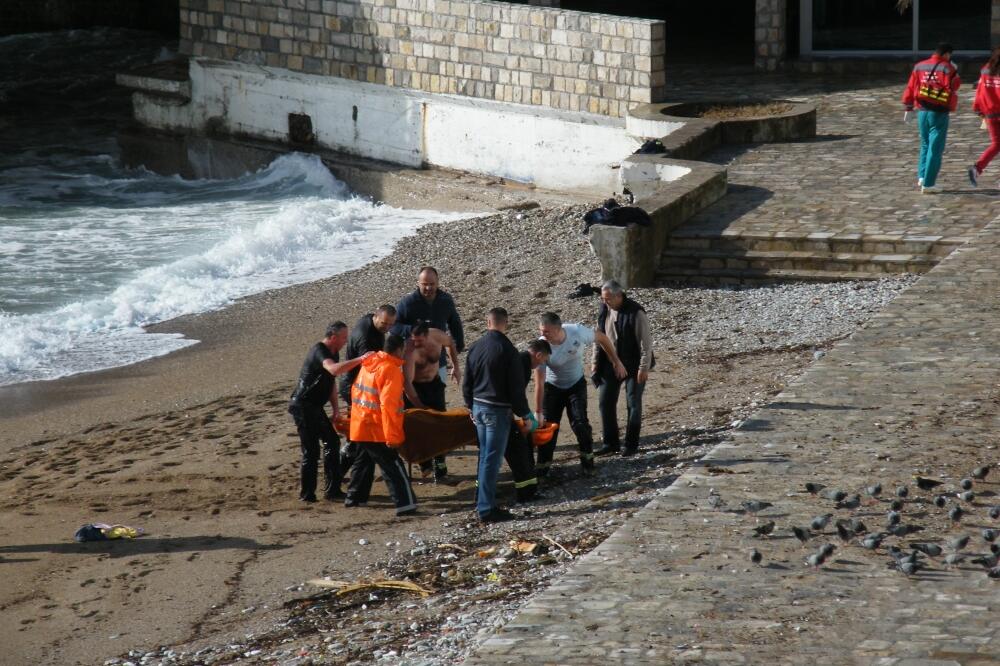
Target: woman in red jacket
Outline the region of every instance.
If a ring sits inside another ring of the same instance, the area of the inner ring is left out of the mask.
[[[973,110],[984,119],[990,134],[991,143],[974,164],[968,168],[968,177],[971,184],[975,187],[981,174],[1000,151],[1000,46],[993,48],[989,61],[984,66],[981,71],[973,104]]]

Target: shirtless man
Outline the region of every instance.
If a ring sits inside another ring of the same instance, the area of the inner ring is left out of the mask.
[[[450,335],[442,330],[430,328],[426,322],[420,322],[410,330],[410,339],[405,356],[404,375],[406,379],[406,406],[442,411],[446,410],[445,393],[446,386],[440,377],[439,366],[442,349],[446,349],[452,365],[451,376],[456,383],[461,384],[461,375],[456,344]],[[446,456],[437,456],[433,462],[429,461],[421,464],[421,470],[424,477],[428,477],[433,473],[435,480],[443,479],[447,475]]]

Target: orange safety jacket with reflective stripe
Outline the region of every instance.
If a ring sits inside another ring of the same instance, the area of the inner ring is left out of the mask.
[[[350,440],[358,442],[383,442],[392,447],[399,447],[405,440],[403,425],[404,419],[404,391],[403,360],[380,350],[363,361],[358,375],[351,389],[351,409]]]

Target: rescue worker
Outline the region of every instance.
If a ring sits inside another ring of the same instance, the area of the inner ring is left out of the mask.
[[[523,433],[516,427],[511,429],[505,453],[505,459],[510,467],[514,483],[516,502],[525,503],[539,498],[538,489],[538,479],[535,469],[534,452],[530,434]],[[519,352],[518,356],[525,380],[525,391],[534,369],[546,363],[551,353],[551,347],[545,340],[537,339],[529,342],[527,350]]]
[[[463,325],[452,296],[439,288],[439,273],[433,266],[426,266],[419,269],[417,289],[402,298],[397,306],[397,318],[392,332],[407,338],[412,328],[421,322],[425,322],[432,328],[441,330],[450,334],[459,353],[464,350],[464,334]],[[445,456],[440,456],[420,466],[425,475],[433,465],[435,480],[440,480],[447,476],[448,470]],[[439,372],[443,383],[447,382],[446,366],[448,362],[443,348],[439,360]]]
[[[905,108],[904,121],[908,121],[912,112],[916,107],[920,142],[920,149],[918,161],[918,185],[923,193],[933,193],[941,191],[936,183],[945,147],[949,123],[949,114],[957,108],[957,92],[961,83],[956,67],[951,62],[953,48],[951,44],[940,43],[931,57],[916,64],[912,71],[902,99]]]
[[[374,476],[374,466],[378,465],[394,502],[397,516],[411,515],[417,512],[417,503],[403,463],[395,449],[404,443],[403,412],[404,379],[403,372],[405,341],[397,335],[389,335],[386,339],[383,351],[376,352],[365,359],[352,389],[352,402],[350,438],[358,447],[345,502],[346,507],[364,506],[368,501]]]
[[[979,177],[1000,151],[1000,46],[993,48],[988,62],[981,68],[979,80],[976,87],[973,109],[982,118],[989,132],[991,142],[975,163],[968,168],[968,176],[970,183],[973,187],[977,186]]]
[[[463,395],[466,406],[471,410],[479,444],[476,509],[481,522],[492,523],[514,519],[514,514],[496,504],[496,488],[500,465],[504,455],[512,422],[512,415],[519,415],[527,421],[529,432],[537,427],[537,422],[530,410],[525,394],[525,380],[517,351],[505,334],[508,316],[504,308],[493,308],[488,312],[486,333],[470,349],[466,359],[466,369],[463,387]]]
[[[616,378],[608,358],[599,345],[595,345],[592,375],[599,388],[599,404],[603,433],[603,446],[596,455],[601,456],[619,452],[621,448],[617,416],[617,404],[623,383],[626,391],[626,425],[623,456],[631,456],[637,452],[642,418],[642,398],[650,370],[655,364],[652,348],[652,336],[646,312],[640,304],[628,297],[621,285],[616,280],[609,280],[602,285],[601,296],[602,304],[599,311],[597,329],[605,333],[614,345],[617,353],[628,374],[624,379]]]
[[[551,354],[547,363],[535,369],[535,402],[539,425],[549,422],[559,423],[565,410],[578,443],[583,474],[592,474],[595,470],[592,429],[589,423],[587,412],[587,388],[583,367],[583,358],[586,346],[594,343],[599,344],[610,359],[614,376],[623,380],[627,373],[618,356],[613,344],[605,333],[579,324],[563,324],[559,315],[553,312],[546,312],[541,315],[539,322],[540,336],[551,345]],[[536,470],[543,478],[550,474],[552,460],[558,436],[558,430],[549,442],[539,448]]]
[[[334,376],[346,373],[363,362],[365,355],[340,363],[339,352],[347,340],[347,325],[337,320],[327,327],[324,338],[310,349],[300,371],[299,379],[288,404],[288,411],[295,422],[301,445],[300,488],[299,500],[311,503],[317,501],[315,493],[317,483],[319,451],[319,440],[323,441],[323,462],[325,483],[324,496],[327,500],[336,500],[345,497],[340,488],[342,470],[340,462],[340,440],[325,410],[325,403],[330,402],[333,420],[339,416],[339,409]]]

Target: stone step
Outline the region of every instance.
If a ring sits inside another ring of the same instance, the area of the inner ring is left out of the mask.
[[[796,271],[819,271],[837,273],[868,273],[884,275],[888,273],[922,273],[927,271],[939,261],[939,257],[923,254],[876,254],[856,252],[790,251],[734,251],[668,248],[661,255],[660,271],[690,270],[695,271],[713,270]]]
[[[656,273],[656,280],[658,285],[682,283],[681,284],[704,286],[746,286],[775,284],[789,282],[834,282],[850,280],[874,280],[886,278],[888,274],[884,272],[853,272],[814,270],[791,270],[777,269],[771,270],[749,269],[742,270],[734,269],[662,269]]]
[[[831,234],[827,233],[797,234],[789,232],[759,232],[745,231],[736,233],[681,229],[668,239],[668,247],[720,251],[809,251],[839,253],[898,254],[945,256],[969,239],[965,237],[876,235],[854,233]]]
[[[188,75],[188,59],[183,57],[172,60],[145,65],[116,75],[116,81],[117,85],[154,97],[181,103],[187,103],[191,98],[191,82]]]

